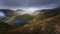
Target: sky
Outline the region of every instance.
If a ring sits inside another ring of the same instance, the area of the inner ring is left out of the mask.
[[[59,2],[60,4],[60,0],[0,0],[0,8],[24,8],[29,7],[33,7],[40,8],[38,7],[43,8],[51,8],[52,7],[53,8],[60,5]]]
[[[6,8],[11,9],[22,9],[26,11],[28,13],[32,12],[36,10],[43,9],[55,8],[59,6],[60,6],[60,0],[0,0],[0,9],[4,8],[2,9]]]
[[[52,9],[58,7],[60,7],[60,0],[0,0],[0,9],[15,9],[13,10],[18,9],[20,9],[25,11],[25,13],[29,13],[30,14],[37,10],[46,9]],[[0,19],[2,19],[6,17],[6,15],[2,12],[0,12]]]

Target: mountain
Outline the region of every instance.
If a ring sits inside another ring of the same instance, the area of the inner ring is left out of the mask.
[[[0,13],[2,11],[7,17],[12,16],[14,15],[15,11],[10,9],[0,9]]]
[[[36,18],[38,15],[38,19],[41,19],[39,20],[48,18],[58,15],[60,15],[60,8],[56,8],[54,9],[46,9],[38,10],[34,12],[36,15]],[[36,13],[37,13],[38,14],[36,14]]]
[[[44,19],[40,20],[39,20],[35,22],[28,25],[27,25],[20,27],[10,30],[6,31],[6,34],[59,34],[60,32],[60,8],[57,8],[53,9],[48,9],[50,10],[46,9],[42,10],[39,11],[44,13],[42,17],[41,17],[38,19],[42,18]],[[45,18],[43,18],[43,17],[44,17]]]

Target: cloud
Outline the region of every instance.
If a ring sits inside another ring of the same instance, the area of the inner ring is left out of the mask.
[[[42,7],[43,8],[43,7],[47,7],[48,9],[49,7],[56,7],[56,6],[60,6],[60,0],[0,0],[0,6],[1,8],[3,7],[3,8],[20,8],[20,7]],[[48,7],[48,6],[50,6]]]

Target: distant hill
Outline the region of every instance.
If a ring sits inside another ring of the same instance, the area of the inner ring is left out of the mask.
[[[36,17],[41,20],[42,19],[44,19],[52,17],[58,15],[60,15],[60,8],[56,8],[54,9],[46,9],[38,10],[34,12],[36,15]],[[36,14],[37,13],[39,14]],[[37,17],[37,16],[38,16],[39,17]]]
[[[4,12],[5,15],[9,17],[9,16],[13,16],[15,11],[10,9],[0,9],[0,12]]]

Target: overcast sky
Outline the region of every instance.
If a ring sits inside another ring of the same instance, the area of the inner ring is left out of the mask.
[[[35,11],[35,10],[46,9],[51,8],[55,8],[60,6],[60,0],[0,0],[0,9],[3,9],[1,8],[6,9],[4,8],[11,9],[22,9],[27,13],[31,13]],[[0,16],[4,16],[4,14],[0,12]]]
[[[60,0],[0,0],[0,8],[23,8],[30,7],[43,8],[53,8],[59,6],[60,6]]]
[[[34,11],[38,9],[43,9],[50,8],[54,8],[60,6],[60,0],[0,0],[0,8],[4,8],[13,9],[19,9],[20,8],[26,11],[27,13],[29,10],[29,13]]]

